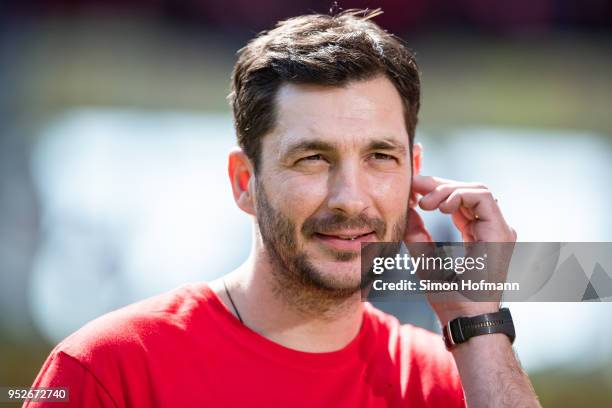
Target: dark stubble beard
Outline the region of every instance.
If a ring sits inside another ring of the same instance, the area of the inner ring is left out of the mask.
[[[261,181],[256,180],[256,217],[259,230],[272,270],[272,287],[275,295],[283,299],[296,309],[307,314],[320,314],[328,311],[370,285],[375,275],[370,270],[363,272],[360,281],[350,285],[332,277],[327,276],[314,266],[304,251],[298,246],[297,229],[294,223],[270,204]],[[311,239],[315,232],[335,231],[352,228],[367,228],[373,230],[379,240],[385,239],[387,227],[383,220],[362,215],[350,218],[342,214],[332,214],[328,216],[316,218],[310,217],[304,223],[299,233],[306,239]],[[407,205],[402,218],[392,227],[391,242],[398,242],[402,240],[406,226]],[[339,261],[349,262],[359,257],[360,253],[335,251],[330,250],[329,254]]]

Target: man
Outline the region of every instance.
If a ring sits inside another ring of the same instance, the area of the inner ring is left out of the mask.
[[[234,70],[231,101],[240,148],[230,153],[228,170],[235,202],[255,220],[252,254],[243,266],[211,284],[192,284],[114,312],[92,322],[62,342],[52,352],[33,385],[37,387],[69,387],[71,405],[93,407],[283,406],[296,407],[413,406],[473,407],[538,406],[535,395],[512,350],[511,342],[504,332],[475,336],[447,351],[440,336],[405,324],[361,301],[360,247],[362,242],[393,241],[423,242],[432,240],[414,207],[419,207],[451,214],[465,241],[513,242],[517,236],[505,221],[491,193],[481,184],[461,183],[419,175],[422,147],[413,144],[420,99],[419,74],[412,55],[402,43],[369,20],[376,14],[351,11],[336,16],[308,15],[281,22],[271,31],[262,33],[241,50]],[[479,316],[500,310],[497,302],[431,303],[443,326],[459,316]]]

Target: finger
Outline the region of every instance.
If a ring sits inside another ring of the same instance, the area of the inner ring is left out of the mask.
[[[453,213],[457,211],[461,208],[471,210],[476,206],[481,204],[470,205],[469,196],[481,194],[484,200],[489,196],[493,197],[488,190],[480,188],[457,188],[452,191],[438,206],[441,212],[448,213]],[[463,214],[473,214],[473,211],[467,211]]]
[[[454,182],[454,181],[431,176],[415,175],[412,180],[412,187],[413,191],[419,194],[425,195],[432,191],[440,185],[445,184],[450,184]]]
[[[468,225],[472,220],[464,215],[461,211],[457,211],[452,214],[452,219],[454,224],[457,228],[462,234],[466,229]]]
[[[416,193],[413,191],[411,191],[409,199],[409,207],[412,208],[416,208],[418,200],[417,197]]]
[[[486,186],[480,183],[468,183],[452,182],[454,183],[440,185],[420,199],[419,206],[425,210],[433,210],[438,208],[445,213],[450,213],[440,206],[452,193],[458,189],[464,189],[468,188],[473,189],[479,189],[486,190]]]
[[[461,234],[463,242],[475,242],[474,236],[473,229],[474,224],[473,217],[469,217],[464,214],[461,210],[464,207],[460,207],[460,210],[453,213],[452,214],[452,219],[454,224]]]
[[[404,238],[404,242],[409,253],[412,254],[421,254],[431,256],[435,253],[435,245],[431,236],[427,229],[425,227],[423,220],[416,210],[410,208],[408,211],[408,216],[406,233]],[[421,271],[416,271],[418,277],[422,278]]]
[[[414,175],[412,181],[413,185],[413,189],[420,194],[426,194],[442,184],[455,184],[481,186],[485,188],[483,184],[479,182],[461,182],[453,180],[438,177],[421,175]]]
[[[470,221],[474,221],[475,220],[474,213],[469,209],[465,207],[461,206],[460,205],[458,213],[459,211],[464,217]]]
[[[496,202],[491,192],[485,189],[460,188],[455,190],[448,196],[446,200],[439,205],[440,211],[447,213],[453,213],[457,211],[462,207],[468,209],[471,213],[474,219],[480,221],[486,221],[498,217],[500,212]]]

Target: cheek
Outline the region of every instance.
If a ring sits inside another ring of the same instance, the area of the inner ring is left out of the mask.
[[[376,204],[378,211],[386,218],[397,218],[405,211],[409,201],[410,183],[410,179],[408,175],[398,174],[390,174],[383,177],[378,177],[372,181],[371,186],[372,196]]]
[[[315,176],[293,175],[275,177],[270,180],[271,188],[275,191],[270,194],[274,199],[275,206],[298,225],[317,211],[325,200],[327,193],[327,185],[326,178],[321,176]]]

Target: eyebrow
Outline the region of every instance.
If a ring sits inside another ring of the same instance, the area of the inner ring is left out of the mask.
[[[314,140],[307,140],[299,142],[289,146],[282,154],[282,156],[287,157],[295,155],[301,153],[309,151],[318,151],[327,152],[332,151],[337,148],[332,144],[323,140],[316,139]]]
[[[405,154],[407,150],[403,144],[392,139],[383,139],[381,140],[374,140],[369,143],[367,150],[377,150],[396,151],[401,154]]]
[[[284,157],[290,157],[301,153],[313,151],[330,152],[338,149],[334,144],[333,144],[321,139],[316,139],[312,140],[307,140],[299,142],[289,146],[281,155]],[[365,149],[367,151],[377,150],[390,151],[396,151],[400,154],[406,154],[407,148],[403,144],[392,139],[387,138],[383,139],[372,140]]]

